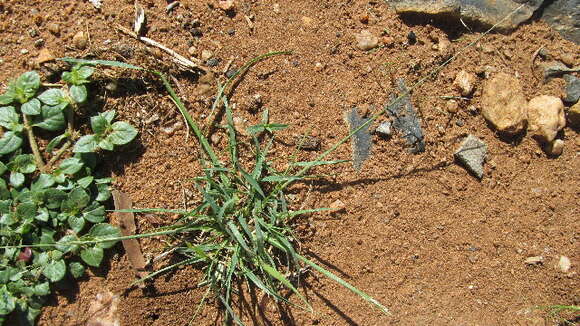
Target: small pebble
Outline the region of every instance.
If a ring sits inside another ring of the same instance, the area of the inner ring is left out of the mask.
[[[566,273],[570,270],[571,266],[571,262],[569,258],[565,256],[560,256],[559,262],[558,263],[558,267],[562,272]]]
[[[227,78],[230,78],[234,76],[237,71],[237,69],[233,68],[231,69],[229,69],[225,74]]]
[[[54,35],[59,35],[60,33],[60,28],[59,24],[55,23],[51,23],[47,25],[47,29],[50,30],[48,31]]]
[[[446,109],[448,112],[453,114],[458,112],[459,110],[459,105],[457,101],[453,100],[448,100],[446,104]]]
[[[195,55],[197,52],[197,48],[194,46],[192,46],[188,48],[188,54],[191,56],[195,56]]]
[[[208,60],[207,59],[206,64],[207,66],[212,67],[218,66],[221,60],[218,58],[212,58]]]
[[[378,46],[378,37],[374,36],[371,32],[367,30],[364,30],[359,33],[355,35],[357,49],[358,47],[360,50],[367,51],[373,49]]]
[[[79,31],[74,35],[73,40],[73,44],[77,49],[82,50],[86,49],[88,45],[88,33],[87,33],[83,31]]]
[[[453,85],[459,90],[461,95],[464,96],[469,96],[473,93],[474,89],[474,85],[476,78],[474,75],[469,73],[464,70],[461,70],[456,76]]]
[[[364,24],[368,24],[369,22],[369,15],[366,13],[363,14],[359,16],[359,21]]]
[[[330,204],[329,207],[331,211],[340,211],[345,209],[346,207],[346,205],[339,199],[337,199],[337,200]]]
[[[19,52],[23,55],[25,55],[29,53],[29,50],[25,49],[23,49]]]
[[[407,39],[409,44],[415,44],[417,42],[417,38],[416,34],[412,31],[410,31],[407,35]]]
[[[547,153],[552,156],[559,156],[563,153],[564,147],[564,141],[560,139],[556,139],[547,146]]]
[[[204,61],[206,61],[212,58],[213,57],[213,53],[212,51],[205,49],[207,50],[203,50],[201,54],[201,59]]]
[[[44,44],[44,39],[40,38],[42,39],[38,39],[34,42],[34,46],[37,48],[41,48]]]
[[[541,256],[532,256],[534,257],[529,257],[525,260],[525,264],[530,265],[539,265],[543,264],[544,258]]]
[[[233,29],[228,29],[226,33],[231,36],[235,35],[235,29],[231,28]]]
[[[36,62],[38,65],[51,61],[55,59],[55,57],[47,48],[40,50],[39,55],[36,60]]]
[[[389,136],[392,134],[392,127],[390,122],[388,121],[384,121],[386,122],[382,122],[375,130],[377,134],[383,135],[388,137]]]
[[[460,119],[459,119],[454,123],[459,127],[463,127],[464,125],[464,121]]]
[[[38,36],[38,31],[34,28],[32,28],[28,30],[28,33],[30,37],[34,37],[33,38]]]

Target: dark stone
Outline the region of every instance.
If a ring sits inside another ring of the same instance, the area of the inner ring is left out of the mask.
[[[548,3],[546,7],[543,9],[542,20],[546,21],[550,26],[556,30],[565,38],[578,44],[580,44],[580,0],[555,0]]]
[[[236,74],[237,70],[238,69],[233,68],[231,69],[229,69],[225,74],[225,75],[227,78],[231,78]]]
[[[566,81],[566,97],[564,98],[564,102],[566,102],[570,104],[574,104],[579,101],[580,95],[580,78],[578,78],[570,74],[564,76],[564,80]]]
[[[515,29],[520,24],[530,18],[533,14],[541,5],[544,0],[530,0],[526,1],[522,8],[510,16],[514,10],[520,6],[522,1],[506,0],[391,0],[390,2],[397,12],[401,14],[408,14],[417,13],[437,16],[441,18],[463,19],[467,21],[485,26],[491,26],[497,24],[496,29],[505,31]],[[503,19],[510,15],[506,20]]]
[[[402,94],[400,98],[391,94],[389,103],[386,108],[387,111],[392,118],[392,125],[394,129],[399,131],[409,146],[412,146],[411,153],[417,153],[425,151],[425,143],[420,119],[411,103],[408,90],[406,87],[403,79],[397,79],[397,86]]]
[[[412,31],[410,31],[407,36],[408,41],[411,45],[416,43],[417,42],[417,38],[416,34]]]
[[[189,30],[192,36],[195,37],[202,37],[203,35],[203,33],[201,29],[196,27],[194,27]]]
[[[353,165],[356,170],[360,170],[364,161],[370,156],[371,143],[371,136],[369,131],[370,119],[361,117],[356,108],[353,108],[345,113],[345,119],[349,125],[350,134],[351,133],[358,129],[352,136],[352,147]]]
[[[219,65],[221,60],[218,58],[211,58],[206,61],[207,66],[212,67],[218,66]]]

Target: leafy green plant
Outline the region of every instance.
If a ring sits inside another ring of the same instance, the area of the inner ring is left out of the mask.
[[[65,83],[44,87],[37,72],[26,72],[9,84],[5,93],[0,96],[0,124],[1,128],[0,149],[0,326],[13,312],[22,324],[33,324],[42,307],[45,297],[51,293],[51,284],[61,281],[69,275],[76,279],[83,275],[86,266],[98,267],[103,260],[104,250],[114,245],[116,240],[106,240],[120,236],[119,229],[106,223],[104,202],[110,198],[110,178],[98,178],[95,172],[98,150],[114,150],[115,145],[122,145],[131,141],[138,132],[126,122],[113,122],[115,111],[102,112],[91,119],[91,127],[96,134],[80,136],[73,122],[79,106],[87,101],[87,83],[95,68],[84,65],[76,65],[68,72],[64,72],[62,78]],[[41,151],[35,134],[40,128],[52,134],[57,133]],[[74,142],[72,154],[70,148]]]
[[[580,306],[574,305],[549,305],[547,306],[537,306],[536,309],[544,310],[547,314],[550,319],[557,321],[561,325],[576,325],[576,323],[580,317]],[[569,318],[563,317],[568,314],[570,316]]]
[[[212,147],[181,101],[164,75],[156,71],[149,71],[160,77],[174,102],[194,133],[204,153],[200,162],[203,168],[203,175],[195,179],[195,186],[202,196],[202,203],[191,211],[152,209],[130,210],[134,212],[169,212],[181,214],[182,218],[175,224],[157,232],[139,235],[132,238],[172,234],[174,241],[170,249],[182,257],[181,261],[152,273],[144,280],[184,265],[193,265],[201,268],[205,274],[198,286],[207,286],[208,292],[224,309],[226,319],[242,325],[242,321],[234,311],[232,304],[235,295],[234,286],[241,283],[258,288],[276,300],[311,310],[310,305],[298,290],[296,283],[303,268],[310,268],[341,284],[381,310],[384,314],[389,314],[388,309],[376,300],[312,261],[299,254],[297,248],[298,240],[294,234],[292,222],[294,217],[324,210],[320,209],[294,211],[290,209],[284,191],[290,183],[307,178],[306,171],[315,166],[341,163],[346,161],[324,161],[320,159],[309,162],[293,162],[286,171],[278,171],[273,168],[268,159],[275,131],[282,129],[287,125],[269,123],[268,111],[263,112],[262,123],[247,129],[252,138],[254,152],[252,164],[243,163],[239,156],[237,132],[234,127],[233,115],[226,96],[226,89],[237,76],[262,59],[286,52],[273,52],[256,58],[244,66],[224,85],[219,87],[213,109],[223,106],[227,123],[222,128],[228,133],[227,162],[220,161],[216,150]],[[75,63],[107,65],[142,70],[143,68],[123,63],[99,60],[67,59],[62,60]],[[282,294],[283,289],[291,290],[302,303],[296,304],[291,302]]]

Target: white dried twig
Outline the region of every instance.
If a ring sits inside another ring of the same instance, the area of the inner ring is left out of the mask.
[[[149,38],[140,36],[124,27],[120,25],[116,25],[117,29],[121,32],[138,40],[151,46],[156,47],[162,50],[168,54],[172,56],[173,61],[183,68],[188,70],[195,69],[200,69],[204,71],[208,71],[209,69],[203,66],[200,60],[196,58],[192,58],[195,62],[188,59],[174,51],[166,47],[162,44],[156,41]]]

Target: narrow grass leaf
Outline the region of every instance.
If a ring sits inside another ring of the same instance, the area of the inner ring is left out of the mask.
[[[311,167],[325,165],[331,165],[343,163],[348,162],[350,162],[350,160],[335,160],[331,161],[319,161],[301,162],[297,162],[293,164],[294,166],[307,167]]]
[[[261,262],[260,261],[260,265],[263,269],[265,271],[270,275],[279,281],[286,287],[293,291],[306,305],[308,308],[307,310],[311,312],[313,311],[311,306],[308,302],[291,283],[285,276],[281,274],[278,270],[271,266],[265,263]]]
[[[254,254],[254,253],[248,246],[246,242],[235,224],[231,221],[230,220],[227,224],[227,228],[228,232],[235,240],[240,246],[250,254]]]
[[[239,170],[242,175],[246,180],[252,187],[253,191],[254,190],[264,198],[266,197],[263,191],[256,180],[250,175],[242,169],[240,168]]]
[[[107,66],[124,68],[138,70],[145,70],[144,68],[123,62],[106,60],[89,60],[72,58],[68,57],[58,58],[58,60],[70,63],[84,64],[89,65],[103,65]]]
[[[389,315],[391,314],[387,308],[376,300],[364,292],[358,289],[347,282],[343,280],[337,276],[304,257],[300,255],[296,255],[297,258],[306,264],[324,275],[330,279],[333,280],[351,291],[358,295],[366,301],[374,305],[380,309],[384,314]]]

